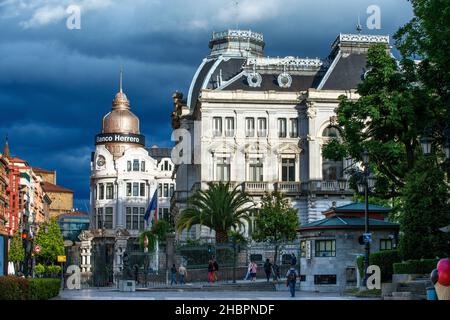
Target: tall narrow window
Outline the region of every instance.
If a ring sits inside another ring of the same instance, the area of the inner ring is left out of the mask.
[[[254,136],[255,128],[255,119],[253,118],[246,118],[246,137],[252,137]]]
[[[249,181],[259,181],[257,182],[263,181],[263,165],[260,158],[256,159],[251,159],[249,165]]]
[[[162,197],[162,185],[160,182],[158,185],[158,197]]]
[[[145,161],[141,161],[141,171],[144,172],[145,172]]]
[[[127,171],[131,171],[132,167],[132,165],[131,161],[127,161]]]
[[[234,118],[232,117],[226,117],[225,120],[226,127],[225,134],[226,137],[233,137],[234,135]]]
[[[298,123],[297,118],[291,118],[290,121],[290,137],[292,138],[296,138],[298,135]]]
[[[102,229],[104,227],[103,222],[104,218],[103,220],[103,208],[97,208],[97,224],[98,222],[97,228]]]
[[[230,179],[230,166],[228,158],[224,157],[219,157],[218,159],[217,157],[216,172],[216,179],[219,181],[229,181]]]
[[[164,191],[163,195],[164,197],[168,197],[168,184],[166,183],[164,183]]]
[[[126,227],[127,229],[131,229],[132,225],[132,218],[131,207],[126,207]]]
[[[126,183],[126,196],[132,196],[132,184],[130,183]]]
[[[295,181],[295,159],[287,158],[283,158],[282,161],[282,181]]]
[[[145,197],[145,183],[140,183],[140,195],[141,197]]]
[[[169,164],[168,160],[165,160],[164,163],[164,170],[167,171],[169,170]]]
[[[258,118],[258,134],[257,132],[258,137],[266,137],[267,135],[267,119],[265,118]]]
[[[104,199],[104,185],[105,184],[101,183],[99,185],[99,199],[102,200]]]
[[[105,210],[105,215],[104,228],[107,229],[112,229],[113,227],[113,208],[111,207],[106,207]]]
[[[106,186],[106,199],[113,199],[114,197],[114,187],[113,183],[107,183]]]
[[[137,197],[138,195],[139,197],[139,183],[135,182],[137,183],[133,183],[133,196]]]
[[[279,118],[278,121],[278,137],[283,138],[287,137],[286,136],[286,118]]]
[[[133,171],[139,171],[139,161],[138,159],[134,159],[133,162]]]
[[[220,117],[213,117],[213,136],[222,136],[222,118]]]
[[[145,209],[144,207],[140,207],[139,210],[139,230],[143,230],[144,228],[144,217]]]
[[[170,184],[169,197],[172,197],[174,192],[174,184]]]
[[[343,161],[341,160],[336,161],[332,159],[328,159],[322,156],[322,180],[340,180],[343,176]],[[333,126],[328,126],[330,127],[325,128],[322,134],[325,141],[329,141],[335,139],[340,140],[340,133],[338,128]]]
[[[137,230],[138,228],[138,212],[139,208],[137,207],[133,207],[133,215],[132,228],[133,230]]]

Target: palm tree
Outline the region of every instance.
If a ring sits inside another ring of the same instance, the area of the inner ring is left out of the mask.
[[[249,221],[249,211],[254,205],[253,200],[244,192],[237,189],[238,185],[231,190],[229,182],[225,183],[221,182],[215,183],[209,181],[207,190],[199,190],[188,199],[187,208],[183,210],[177,220],[176,226],[178,231],[188,229],[192,226],[198,224],[203,225],[215,230],[216,243],[221,243],[228,242],[228,231],[235,230],[245,226],[243,220]]]

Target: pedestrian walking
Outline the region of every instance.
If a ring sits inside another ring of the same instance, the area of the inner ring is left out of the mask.
[[[185,284],[185,279],[187,276],[187,269],[182,265],[180,265],[178,272],[180,276],[180,284]]]
[[[213,265],[214,269],[213,274],[213,281],[216,282],[218,281],[218,274],[219,266],[217,261],[214,257],[213,261]]]
[[[288,286],[291,294],[291,297],[295,297],[295,290],[296,282],[298,275],[298,273],[293,264],[290,269],[287,271],[286,278],[286,286]]]
[[[267,282],[271,281],[270,280],[270,278],[272,271],[272,264],[271,264],[269,259],[266,259],[266,262],[265,262],[263,267],[266,275]]]
[[[213,281],[214,265],[212,260],[209,260],[208,269],[208,276],[210,284],[211,286]]]
[[[250,271],[251,281],[255,281],[256,280],[257,266],[256,262],[254,261],[252,261]]]
[[[174,263],[170,270],[171,274],[171,285],[173,285],[173,283],[177,284],[177,280],[176,277],[177,273],[177,269]]]

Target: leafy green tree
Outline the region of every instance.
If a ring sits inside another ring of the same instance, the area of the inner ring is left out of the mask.
[[[335,139],[331,140],[324,148],[323,153],[325,157],[333,159],[341,159],[345,157],[350,157],[357,161],[362,161],[361,153],[365,149],[369,152],[371,168],[378,178],[376,187],[378,195],[385,198],[395,197],[401,194],[400,189],[405,186],[405,175],[412,170],[420,150],[419,135],[428,124],[435,116],[430,108],[421,100],[415,97],[415,82],[417,78],[401,70],[394,58],[390,56],[384,44],[374,44],[368,51],[367,76],[358,86],[357,91],[360,96],[359,100],[353,101],[344,96],[340,96],[340,102],[336,111],[338,124],[342,129],[342,141]]]
[[[36,256],[36,260],[46,265],[53,265],[56,261],[58,255],[65,255],[64,242],[62,234],[56,218],[52,218],[48,221],[43,223],[40,227],[37,234],[35,241],[35,245],[39,245],[42,249],[40,253]]]
[[[361,153],[365,148],[369,152],[372,172],[377,176],[376,191],[378,196],[385,199],[391,199],[395,209],[395,219],[406,225],[401,228],[400,246],[405,249],[401,251],[404,259],[410,259],[426,254],[423,250],[413,251],[415,241],[423,238],[428,245],[435,239],[436,218],[441,216],[443,208],[438,205],[422,206],[435,197],[422,189],[433,189],[445,183],[445,175],[437,175],[435,171],[443,171],[442,152],[436,146],[442,145],[442,130],[449,118],[448,100],[446,105],[441,101],[442,93],[431,80],[423,78],[430,75],[422,69],[431,63],[435,69],[436,63],[426,61],[418,64],[409,57],[403,55],[400,65],[388,54],[384,45],[378,44],[369,48],[367,66],[369,70],[366,79],[357,87],[360,98],[356,101],[351,101],[345,97],[340,97],[340,103],[337,109],[338,124],[342,129],[343,141],[333,140],[325,146],[323,153],[325,157],[334,159],[350,157],[361,162]],[[419,140],[425,129],[430,127],[434,129],[432,133],[435,145],[432,156],[436,161],[425,166],[420,163],[423,156]],[[440,180],[424,180],[422,185],[415,183],[413,178],[420,172]],[[412,40],[405,36],[401,43],[403,52],[407,52]],[[428,256],[434,256],[443,252],[435,246],[428,246]],[[413,37],[419,28],[416,24],[414,29],[409,29],[409,37]],[[427,214],[419,217],[417,208],[426,209]],[[413,198],[422,200],[422,203],[414,203]],[[448,87],[443,77],[441,85]],[[424,3],[427,1],[413,1],[413,3]],[[421,54],[427,54],[422,49]],[[433,182],[436,186],[428,185]],[[450,198],[447,192],[446,199]],[[421,23],[419,18],[416,23]],[[427,39],[433,39],[432,35]],[[433,227],[423,227],[428,225]]]
[[[295,239],[299,225],[297,213],[297,210],[291,206],[288,199],[283,197],[282,193],[276,192],[266,193],[262,199],[262,205],[256,216],[255,223],[255,231],[252,235],[252,238],[257,241],[265,241],[275,245],[274,261],[276,264],[279,246],[281,241],[291,241]]]
[[[170,231],[171,233],[172,229],[169,223],[170,222],[168,222],[164,220],[156,220],[158,221],[154,222],[151,228],[151,232],[156,236],[159,241],[164,241],[166,240],[166,236]]]
[[[245,227],[243,221],[249,221],[248,211],[253,207],[253,202],[247,194],[238,189],[238,186],[232,189],[229,182],[225,183],[221,182],[215,183],[209,182],[207,190],[199,190],[192,196],[188,200],[187,208],[182,211],[177,220],[176,225],[177,230],[181,232],[182,230],[187,229],[197,224],[207,226],[215,231],[216,243],[221,243],[228,242],[228,232],[233,229],[236,230]]]
[[[403,65],[408,66],[408,70],[412,69],[417,72],[421,84],[421,88],[424,92],[423,97],[428,108],[433,110],[436,114],[436,117],[426,120],[430,121],[429,126],[441,127],[446,124],[450,123],[450,114],[448,102],[450,101],[450,74],[449,70],[450,58],[450,30],[449,26],[450,22],[450,5],[448,0],[409,0],[412,4],[414,12],[414,16],[409,23],[399,29],[395,36],[396,45],[403,57]],[[442,132],[435,132],[437,142],[442,141]],[[421,59],[420,64],[413,63],[415,59]]]
[[[144,242],[145,236],[147,236],[148,242],[147,247],[149,252],[153,252],[156,246],[157,235],[151,231],[147,230],[147,231],[142,232],[139,237],[139,244],[141,249],[144,249]]]
[[[18,272],[20,264],[24,261],[25,256],[25,252],[24,250],[20,232],[16,231],[12,239],[8,255],[8,260],[14,263],[15,271]]]
[[[450,254],[450,234],[441,232],[439,229],[450,224],[450,207],[448,203],[450,189],[444,180],[444,173],[440,168],[435,165],[436,161],[435,156],[418,161],[416,168],[406,177],[406,185],[403,191],[405,204],[403,213],[400,218],[401,228],[401,235],[399,248],[402,259],[416,259],[441,257],[448,257]]]

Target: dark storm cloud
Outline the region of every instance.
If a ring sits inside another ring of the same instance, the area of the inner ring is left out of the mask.
[[[154,144],[170,146],[170,113],[172,109],[171,94],[176,90],[187,93],[192,76],[203,58],[208,52],[208,42],[212,32],[234,27],[238,23],[240,28],[250,29],[264,33],[266,45],[265,54],[271,56],[327,57],[331,43],[339,33],[354,32],[358,14],[364,27],[367,7],[374,4],[381,8],[382,30],[364,30],[365,33],[392,34],[412,16],[408,1],[374,0],[350,0],[346,1],[328,0],[240,0],[238,14],[233,1],[200,0],[196,1],[173,0],[169,1],[143,0],[124,1],[104,0],[81,0],[77,1],[55,0],[5,0],[0,2],[0,28],[2,35],[0,42],[0,136],[8,133],[12,153],[29,161],[31,165],[58,170],[58,183],[75,190],[76,205],[85,210],[85,200],[89,198],[90,153],[94,150],[93,138],[101,129],[101,118],[111,109],[111,102],[118,89],[118,76],[120,65],[125,66],[124,89],[131,102],[132,111],[141,118],[141,132],[146,135],[147,146]],[[65,9],[72,2],[82,7],[81,30],[67,30]]]

